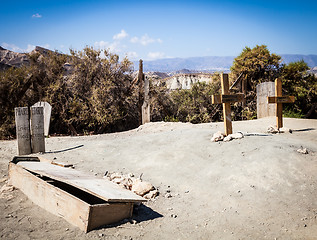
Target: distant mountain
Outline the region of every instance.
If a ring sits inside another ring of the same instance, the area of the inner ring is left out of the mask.
[[[161,59],[150,61],[143,61],[143,68],[145,72],[151,71],[168,72],[176,72],[181,71],[181,72],[185,69],[190,72],[195,72],[199,71],[204,72],[211,72],[220,71],[229,72],[234,60],[234,56],[208,56],[204,57],[178,58]],[[304,55],[284,54],[279,55],[282,57],[283,63],[287,64],[291,62],[303,60],[307,63],[309,67],[313,68],[313,67],[317,66],[317,55]],[[138,71],[139,64],[137,60],[134,64],[134,69]]]
[[[143,61],[143,66],[144,72],[154,72],[177,73],[184,73],[207,72],[211,72],[220,71],[229,72],[234,60],[235,56],[208,56],[204,57],[178,58],[159,59],[152,61]],[[23,53],[18,53],[5,49],[0,46],[0,70],[5,69],[11,67],[19,67],[29,62],[27,55]],[[303,60],[307,63],[309,67],[313,68],[317,66],[317,55],[303,55],[285,54],[281,54],[283,62],[287,64],[291,62]],[[37,46],[33,51],[38,52],[43,55],[47,54],[48,52],[52,52],[51,50],[40,47]],[[135,60],[134,65],[134,70],[138,71],[139,62]]]
[[[26,55],[26,54],[21,53],[17,53],[3,48],[0,45],[0,70],[9,68],[10,67],[19,67],[23,65],[28,63],[28,59]]]

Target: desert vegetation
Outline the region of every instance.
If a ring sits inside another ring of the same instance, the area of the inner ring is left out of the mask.
[[[0,136],[3,140],[15,136],[14,107],[30,106],[39,101],[47,101],[53,106],[51,121],[50,133],[65,134],[95,134],[133,129],[139,125],[140,113],[138,109],[139,99],[139,86],[133,77],[133,70],[132,63],[126,58],[120,61],[119,56],[106,50],[96,50],[91,47],[87,47],[80,51],[71,50],[69,55],[48,51],[44,53],[34,52],[28,54],[29,64],[16,68],[10,68],[0,72]],[[283,81],[283,89],[287,95],[295,95],[296,101],[292,106],[286,106],[285,110],[286,116],[316,118],[316,92],[317,84],[316,77],[308,72],[309,68],[304,61],[294,62],[284,66],[281,62],[281,57],[271,53],[264,44],[253,49],[246,47],[234,61],[231,69],[230,80],[232,84],[239,76],[245,79],[247,91],[247,101],[245,107],[238,103],[233,106],[233,118],[237,120],[254,118],[256,114],[256,93],[255,88],[257,84],[266,81],[272,81],[277,77],[281,77]],[[212,83],[197,83],[189,90],[182,90],[168,91],[164,83],[154,84],[155,79],[150,81],[151,121],[178,121],[196,123],[208,122],[222,120],[221,105],[211,105],[211,95],[220,92],[220,73],[214,73]],[[233,91],[242,91],[239,86]]]

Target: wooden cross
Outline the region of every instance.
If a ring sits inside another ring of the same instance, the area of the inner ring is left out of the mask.
[[[277,78],[275,81],[275,96],[271,97],[267,97],[269,105],[270,104],[275,103],[276,105],[276,115],[277,125],[277,129],[279,129],[283,127],[282,110],[282,104],[285,103],[292,103],[295,101],[295,97],[293,96],[282,96],[282,83],[281,79]]]
[[[222,94],[220,95],[212,95],[212,104],[218,104],[222,103],[223,105],[224,127],[225,125],[225,135],[233,134],[232,133],[232,129],[231,112],[231,108],[230,104],[236,102],[242,102],[244,99],[244,94],[229,94],[229,85],[228,74],[223,73],[221,76],[221,82]]]

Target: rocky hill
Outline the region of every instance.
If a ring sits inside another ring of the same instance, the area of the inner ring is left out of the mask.
[[[6,69],[10,67],[19,67],[23,65],[28,63],[28,59],[25,53],[18,53],[5,49],[0,46],[0,70]]]

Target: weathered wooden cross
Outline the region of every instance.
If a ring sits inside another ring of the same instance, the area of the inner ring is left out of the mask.
[[[268,101],[269,104],[274,103],[276,104],[276,115],[277,125],[277,129],[279,129],[283,127],[282,108],[282,104],[285,103],[292,103],[295,101],[295,97],[293,96],[282,96],[282,83],[281,79],[277,78],[275,81],[275,96],[271,97],[267,97]]]
[[[229,104],[236,102],[242,102],[244,99],[245,94],[230,94],[229,91],[229,85],[228,74],[223,73],[221,76],[221,82],[222,94],[220,95],[212,95],[212,104],[218,104],[222,103],[223,105],[223,112],[225,131],[225,135],[227,135],[232,134],[232,130],[231,111],[231,105]]]

